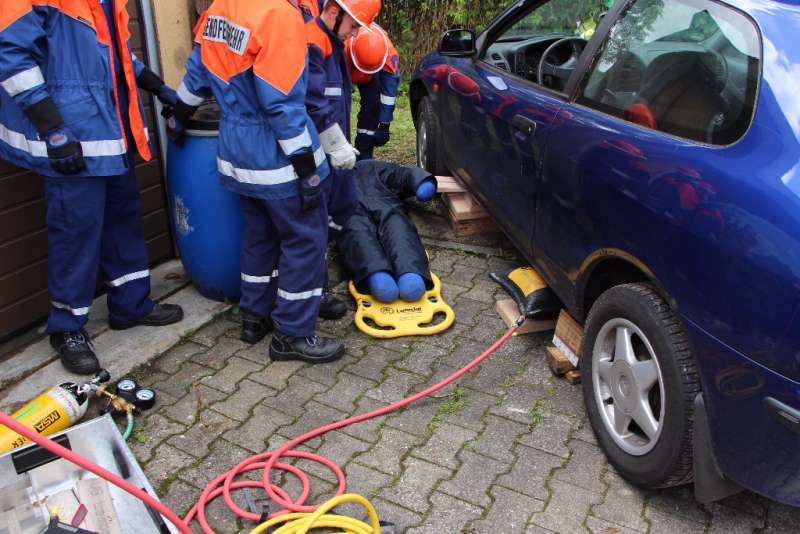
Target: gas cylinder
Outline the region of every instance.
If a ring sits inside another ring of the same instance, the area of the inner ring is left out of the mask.
[[[67,428],[79,421],[85,414],[89,404],[87,395],[81,386],[72,382],[66,382],[46,390],[12,415],[17,421],[43,435],[50,435]],[[0,455],[27,444],[30,440],[0,425]]]

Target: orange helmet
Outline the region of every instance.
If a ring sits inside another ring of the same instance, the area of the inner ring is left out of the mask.
[[[374,74],[382,70],[386,63],[389,53],[389,40],[385,32],[378,24],[373,22],[368,28],[364,27],[359,30],[355,37],[351,38],[349,45],[350,54],[353,66],[361,72],[369,75]]]
[[[333,0],[361,26],[367,28],[371,25],[381,9],[381,0]]]

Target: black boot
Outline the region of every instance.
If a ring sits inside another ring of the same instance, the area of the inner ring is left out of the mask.
[[[146,326],[164,326],[176,323],[183,319],[183,311],[181,307],[177,305],[156,303],[151,313],[144,317],[129,321],[118,321],[110,320],[109,325],[112,330],[122,330],[141,325]]]
[[[242,310],[241,313],[242,326],[240,339],[246,343],[251,344],[255,344],[262,340],[273,328],[272,319],[259,316]]]
[[[96,355],[92,349],[88,335],[82,328],[79,332],[65,332],[55,333],[50,335],[50,344],[58,353],[63,366],[69,371],[76,374],[86,375],[93,374],[100,370],[99,362]]]
[[[344,302],[340,299],[336,297],[326,289],[322,294],[318,316],[323,319],[330,320],[338,320],[345,316],[347,312],[347,308]]]
[[[345,352],[343,343],[335,339],[317,336],[307,337],[294,337],[276,332],[272,338],[269,353],[271,360],[275,361],[292,360],[298,360],[310,363],[325,363],[334,361],[340,358]]]

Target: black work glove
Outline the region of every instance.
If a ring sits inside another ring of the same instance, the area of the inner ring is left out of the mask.
[[[167,119],[167,137],[178,146],[182,146],[184,141],[187,121],[193,115],[197,108],[196,106],[190,106],[178,98],[174,107],[169,106],[165,106],[162,111],[162,115]]]
[[[313,152],[309,151],[298,153],[289,157],[291,163],[298,176],[300,184],[300,192],[301,206],[304,211],[309,211],[314,209],[322,204],[323,197],[320,185],[322,181],[316,171],[316,164]]]
[[[45,141],[49,160],[53,169],[59,173],[68,175],[80,173],[86,169],[86,165],[80,143],[64,125],[59,111],[51,97],[47,97],[23,110],[26,115],[36,128],[40,137]]]
[[[389,142],[390,138],[390,123],[380,123],[374,135],[375,147],[381,147],[385,145]]]
[[[80,173],[86,169],[86,164],[84,159],[81,145],[74,137],[67,128],[63,126],[45,135],[48,156],[53,169],[62,174],[72,175]]]
[[[137,78],[137,86],[155,95],[164,106],[176,107],[178,98],[174,89],[170,87],[157,75],[146,66]]]

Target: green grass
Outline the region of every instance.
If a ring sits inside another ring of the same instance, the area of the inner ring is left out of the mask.
[[[410,110],[410,102],[408,96],[408,83],[403,81],[400,87],[391,127],[391,137],[388,144],[375,150],[374,155],[376,159],[409,166],[416,165],[416,134]],[[354,139],[357,121],[357,113],[360,108],[360,98],[358,90],[354,90],[351,123],[352,130]]]
[[[440,405],[435,415],[429,424],[428,428],[431,433],[435,432],[447,418],[450,415],[458,412],[462,410],[466,404],[466,392],[464,388],[457,388],[454,393],[447,397]]]

